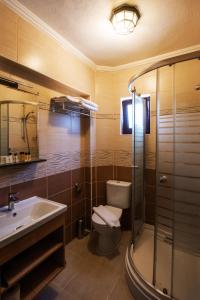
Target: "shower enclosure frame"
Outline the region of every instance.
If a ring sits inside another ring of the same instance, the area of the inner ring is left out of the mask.
[[[127,281],[130,289],[134,295],[138,300],[159,300],[176,299],[171,296],[165,294],[158,289],[155,285],[155,278],[156,256],[156,249],[155,244],[156,234],[154,230],[154,246],[153,269],[153,279],[152,283],[146,281],[138,271],[135,266],[132,258],[132,254],[134,249],[135,243],[133,243],[133,238],[128,247],[125,260]],[[132,93],[132,97],[134,100],[134,96],[135,90],[134,83],[137,79],[146,74],[152,71],[157,70],[157,74],[156,76],[158,80],[158,74],[160,67],[171,66],[181,62],[188,61],[196,59],[200,59],[200,51],[193,52],[177,56],[167,59],[158,62],[149,67],[137,75],[133,76],[130,80],[128,86],[129,92]],[[173,290],[173,266],[171,272],[171,286]],[[173,253],[174,241],[172,244],[172,266],[173,264]],[[157,134],[156,136],[156,148],[158,147]],[[158,90],[156,90],[156,99],[158,99]],[[158,114],[156,120],[156,127],[158,123]],[[156,174],[156,180],[158,180],[158,176]],[[175,117],[174,117],[173,124],[175,121]],[[173,88],[173,94],[174,92],[174,86]],[[157,100],[157,105],[159,105],[158,102]]]
[[[144,120],[143,127],[143,132],[142,136],[143,140],[143,149],[145,149],[145,126],[144,128],[145,120],[144,103],[144,99],[138,95],[137,94],[136,90],[135,88],[132,94],[132,122],[133,126],[132,127],[132,135],[135,140],[136,132],[136,121],[135,123],[136,117],[136,103],[137,97],[140,98],[141,102],[143,106],[143,116]],[[136,176],[137,171],[141,169],[141,166],[138,165],[138,161],[136,164],[136,144],[132,139],[133,145],[133,154],[134,160],[133,158],[132,176],[135,180]],[[135,222],[132,222],[132,243],[135,244],[140,232],[142,227],[142,223],[137,226],[136,226]],[[143,200],[142,212],[140,212],[141,214],[141,221],[144,222],[145,216],[145,204]],[[143,187],[144,185],[144,174],[145,156],[145,152],[143,151],[142,159],[143,161],[142,169],[143,175]],[[135,220],[135,209],[136,207],[134,202],[134,206],[132,202],[132,219]],[[136,188],[135,190],[133,183],[132,185],[132,197],[136,199]],[[142,191],[142,197],[144,200],[144,191]]]

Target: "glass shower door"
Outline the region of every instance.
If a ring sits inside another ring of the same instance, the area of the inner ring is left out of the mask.
[[[133,133],[132,131],[133,139],[133,194],[132,192],[133,198],[132,208],[133,230],[132,229],[133,236],[133,243],[134,243],[142,228],[144,221],[144,208],[145,210],[144,203],[144,99],[136,95],[136,93],[133,93]]]
[[[172,265],[173,269],[172,288],[172,294],[175,299],[184,300],[192,299],[193,300],[200,300],[200,105],[200,93],[198,89],[200,76],[200,60],[192,60],[176,64],[174,80],[175,82],[174,94],[176,101],[175,124],[174,138],[175,142],[174,153],[174,219],[173,238],[174,242],[173,247],[173,260]]]
[[[199,102],[200,98],[198,89],[200,74],[200,63],[198,59],[160,68],[157,72],[157,138],[156,161],[157,178],[156,193],[156,213],[154,259],[154,274],[153,283],[156,288],[175,299],[182,300],[200,300],[200,204],[199,202],[200,196],[200,109]]]
[[[174,181],[174,113],[175,109],[174,100],[174,67],[166,66],[157,70],[157,115],[156,160],[156,216],[154,242],[154,260],[153,279],[153,283],[158,290],[163,291],[166,295],[171,295],[172,256],[173,252],[173,203]]]

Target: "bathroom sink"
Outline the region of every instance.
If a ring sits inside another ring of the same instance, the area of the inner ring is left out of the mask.
[[[52,219],[56,216],[66,211],[67,207],[66,205],[62,204],[35,196],[30,198],[26,199],[15,204],[15,209],[9,212],[7,206],[0,208],[0,248],[10,243],[43,224]]]

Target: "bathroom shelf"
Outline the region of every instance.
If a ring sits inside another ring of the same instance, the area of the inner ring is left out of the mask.
[[[0,299],[7,299],[6,297],[11,293],[12,295],[12,288],[19,287],[20,293],[20,299],[32,299],[59,273],[64,269],[66,264],[65,257],[65,214],[63,214],[58,216],[30,232],[26,235],[17,240],[14,241],[4,247],[0,248]]]
[[[4,279],[7,284],[8,288],[9,288],[14,285],[22,278],[25,276],[35,268],[46,259],[62,247],[63,247],[63,243],[59,242],[58,243],[54,241],[47,240],[42,242],[38,243],[29,249],[17,256],[7,263],[4,267],[5,270],[3,272]]]
[[[10,167],[22,165],[28,165],[33,163],[37,163],[44,162],[47,160],[45,159],[35,159],[30,161],[24,162],[13,163],[5,164],[0,164],[0,168]]]
[[[91,115],[90,110],[86,109],[82,106],[80,104],[74,103],[74,104],[67,101],[61,100],[56,100],[53,98],[52,97],[50,104],[50,111],[54,113],[69,114],[75,114],[80,116],[91,117]],[[63,96],[62,98],[64,98]]]
[[[26,300],[34,299],[39,292],[52,280],[65,268],[63,266],[59,266],[56,262],[49,258],[49,259],[45,261],[37,268],[21,281],[21,299]]]

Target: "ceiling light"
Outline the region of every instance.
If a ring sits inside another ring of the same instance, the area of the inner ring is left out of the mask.
[[[124,4],[120,6],[119,6],[114,9],[113,8],[112,14],[110,20],[115,30],[118,34],[122,34],[124,35],[129,34],[133,32],[136,25],[140,17],[140,15],[137,9],[133,6],[127,5],[128,4]]]

